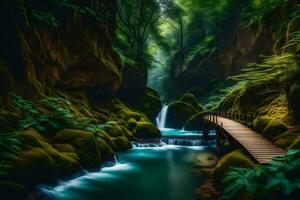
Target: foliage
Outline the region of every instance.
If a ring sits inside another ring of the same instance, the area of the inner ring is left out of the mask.
[[[262,63],[258,64],[259,63],[252,63],[248,65],[249,66],[243,69],[241,74],[231,77],[231,79],[238,81],[261,83],[262,82],[266,82],[274,80],[279,82],[282,81],[287,73],[292,71],[296,69],[297,67],[297,58],[294,54],[290,53],[283,53],[285,54],[268,56],[263,59]]]
[[[272,161],[268,164],[264,166],[259,166],[252,169],[238,168],[231,168],[224,178],[223,181],[225,187],[223,195],[223,199],[238,199],[241,195],[246,194],[250,194],[257,199],[262,199],[266,200],[271,199],[296,199],[299,194],[300,188],[300,150],[291,150],[287,152],[286,156],[280,157],[274,157]]]
[[[18,134],[17,132],[12,132],[8,133],[0,133],[0,176],[4,175],[7,173],[7,169],[10,167],[9,162],[12,160],[16,159],[19,153],[21,145],[21,142],[19,141]]]
[[[247,21],[249,21],[249,25],[261,24],[266,16],[267,15],[277,8],[281,7],[289,0],[252,0],[248,3],[250,4],[243,10],[242,14],[243,18]]]
[[[68,128],[84,130],[89,131],[94,133],[108,126],[111,126],[112,122],[107,122],[104,124],[99,124],[91,119],[87,117],[77,116],[67,107],[72,104],[67,99],[52,97],[46,97],[42,99],[38,102],[41,106],[45,106],[48,112],[42,112],[35,107],[38,105],[35,105],[30,101],[18,96],[15,96],[15,104],[17,108],[21,111],[23,115],[19,123],[19,129],[24,129],[32,127],[39,131],[39,132],[44,133],[48,130],[56,130],[64,128]]]

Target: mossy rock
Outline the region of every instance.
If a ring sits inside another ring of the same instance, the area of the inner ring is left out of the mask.
[[[54,144],[53,147],[60,152],[63,152],[61,153],[66,152],[71,153],[75,153],[75,150],[71,145],[67,144]]]
[[[97,139],[97,144],[98,148],[101,153],[101,155],[102,161],[106,161],[113,160],[115,153],[111,147],[106,143],[104,139],[100,138]]]
[[[198,104],[198,102],[195,96],[191,93],[185,93],[180,99],[179,101],[192,105],[195,109],[199,112],[203,111],[203,107]]]
[[[127,128],[132,131],[136,128],[137,124],[137,123],[136,119],[132,118],[131,118],[127,121],[126,126]]]
[[[299,136],[296,138],[295,139],[291,145],[287,148],[288,150],[293,149],[300,149],[300,137]]]
[[[296,139],[296,138],[300,136],[300,130],[299,128],[295,128],[287,131],[282,134],[281,134],[273,139],[273,143],[281,148],[285,149],[289,147]]]
[[[204,126],[204,122],[203,118],[206,113],[207,112],[200,112],[196,114],[189,118],[186,122],[184,126],[184,129],[188,131],[192,131],[203,130]]]
[[[33,187],[41,183],[46,183],[52,181],[57,180],[59,176],[59,169],[56,168],[56,164],[54,160],[42,149],[37,147],[27,147],[26,150],[23,150],[18,158],[13,162],[8,174],[11,179],[19,182],[29,187]]]
[[[288,99],[289,105],[289,106],[291,109],[294,116],[298,119],[300,119],[300,81],[297,81],[297,82],[293,84],[289,91]]]
[[[147,88],[144,96],[138,101],[137,105],[137,109],[144,113],[151,121],[155,121],[155,119],[162,108],[162,104],[159,96],[155,90],[148,88]]]
[[[109,145],[110,148],[115,151],[117,149],[115,143],[113,142],[113,138],[108,135],[104,130],[100,130],[102,131],[99,131],[96,135],[105,141],[107,145]]]
[[[161,137],[161,133],[159,129],[151,123],[147,122],[141,122],[137,123],[136,129],[133,135],[139,139],[148,139],[159,138]]]
[[[264,129],[262,133],[265,137],[271,140],[288,130],[288,129],[287,125],[280,120],[276,119],[271,120],[268,124]]]
[[[171,103],[168,108],[167,119],[166,123],[166,127],[171,128],[175,128],[179,129],[183,128],[183,127],[188,119],[194,115],[197,114],[197,110],[191,105],[190,104],[179,101],[178,101]]]
[[[137,121],[141,120],[141,118],[142,118],[140,113],[132,111],[128,109],[122,109],[124,110],[120,110],[118,113],[118,116],[126,121],[127,121],[131,118],[133,118]]]
[[[121,137],[113,138],[113,140],[115,144],[117,149],[116,150],[117,152],[124,151],[128,150],[132,148],[132,145],[128,139],[124,136]]]
[[[63,129],[55,134],[53,141],[54,143],[63,144],[70,144],[75,150],[77,155],[79,156],[81,165],[85,168],[88,169],[94,169],[98,168],[100,161],[100,154],[98,150],[96,140],[93,134],[89,132],[85,131],[69,129]]]
[[[274,119],[270,117],[260,117],[255,120],[254,121],[254,129],[259,133],[263,133],[263,131],[267,126],[270,122],[271,121]]]
[[[121,127],[116,123],[112,124],[108,126],[103,129],[110,137],[118,137],[123,136],[123,132]]]
[[[235,150],[223,156],[218,162],[214,170],[214,175],[218,178],[222,178],[226,173],[230,167],[252,168],[255,166],[255,163],[248,157],[244,154],[243,154],[241,150]]]
[[[137,139],[130,130],[128,130],[125,126],[121,126],[122,132],[123,130],[123,135],[129,139],[131,141],[137,140]]]
[[[23,185],[16,182],[8,181],[0,181],[0,199],[5,200],[27,200],[28,198],[29,193],[27,188]]]

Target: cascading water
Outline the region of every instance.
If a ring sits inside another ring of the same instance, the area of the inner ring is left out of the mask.
[[[168,105],[164,105],[161,111],[158,115],[156,119],[157,125],[158,128],[161,129],[165,128],[166,120],[167,119]]]

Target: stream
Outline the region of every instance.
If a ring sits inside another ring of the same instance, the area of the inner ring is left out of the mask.
[[[211,131],[209,135],[212,140],[204,142],[201,138],[201,132],[191,132],[182,130],[166,129],[163,122],[158,123],[163,136],[160,144],[145,144],[133,143],[134,148],[128,152],[117,153],[118,160],[115,165],[102,168],[100,172],[88,173],[82,176],[66,182],[62,182],[57,186],[53,187],[45,186],[41,186],[40,189],[50,200],[118,200],[122,199],[127,200],[199,200],[199,196],[195,192],[202,178],[196,175],[192,172],[195,164],[207,161],[207,156],[214,150],[215,142],[214,138],[215,132]],[[165,121],[165,114],[160,115]],[[191,139],[194,137],[198,139]]]

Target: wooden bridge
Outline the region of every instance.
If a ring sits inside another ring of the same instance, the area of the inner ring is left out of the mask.
[[[218,127],[223,132],[228,136],[236,141],[260,164],[265,164],[272,160],[273,157],[277,156],[281,156],[285,155],[285,151],[271,143],[270,141],[266,139],[260,134],[252,130],[254,117],[253,115],[245,115],[230,113],[220,112],[215,113],[207,114],[204,118],[206,122]]]

